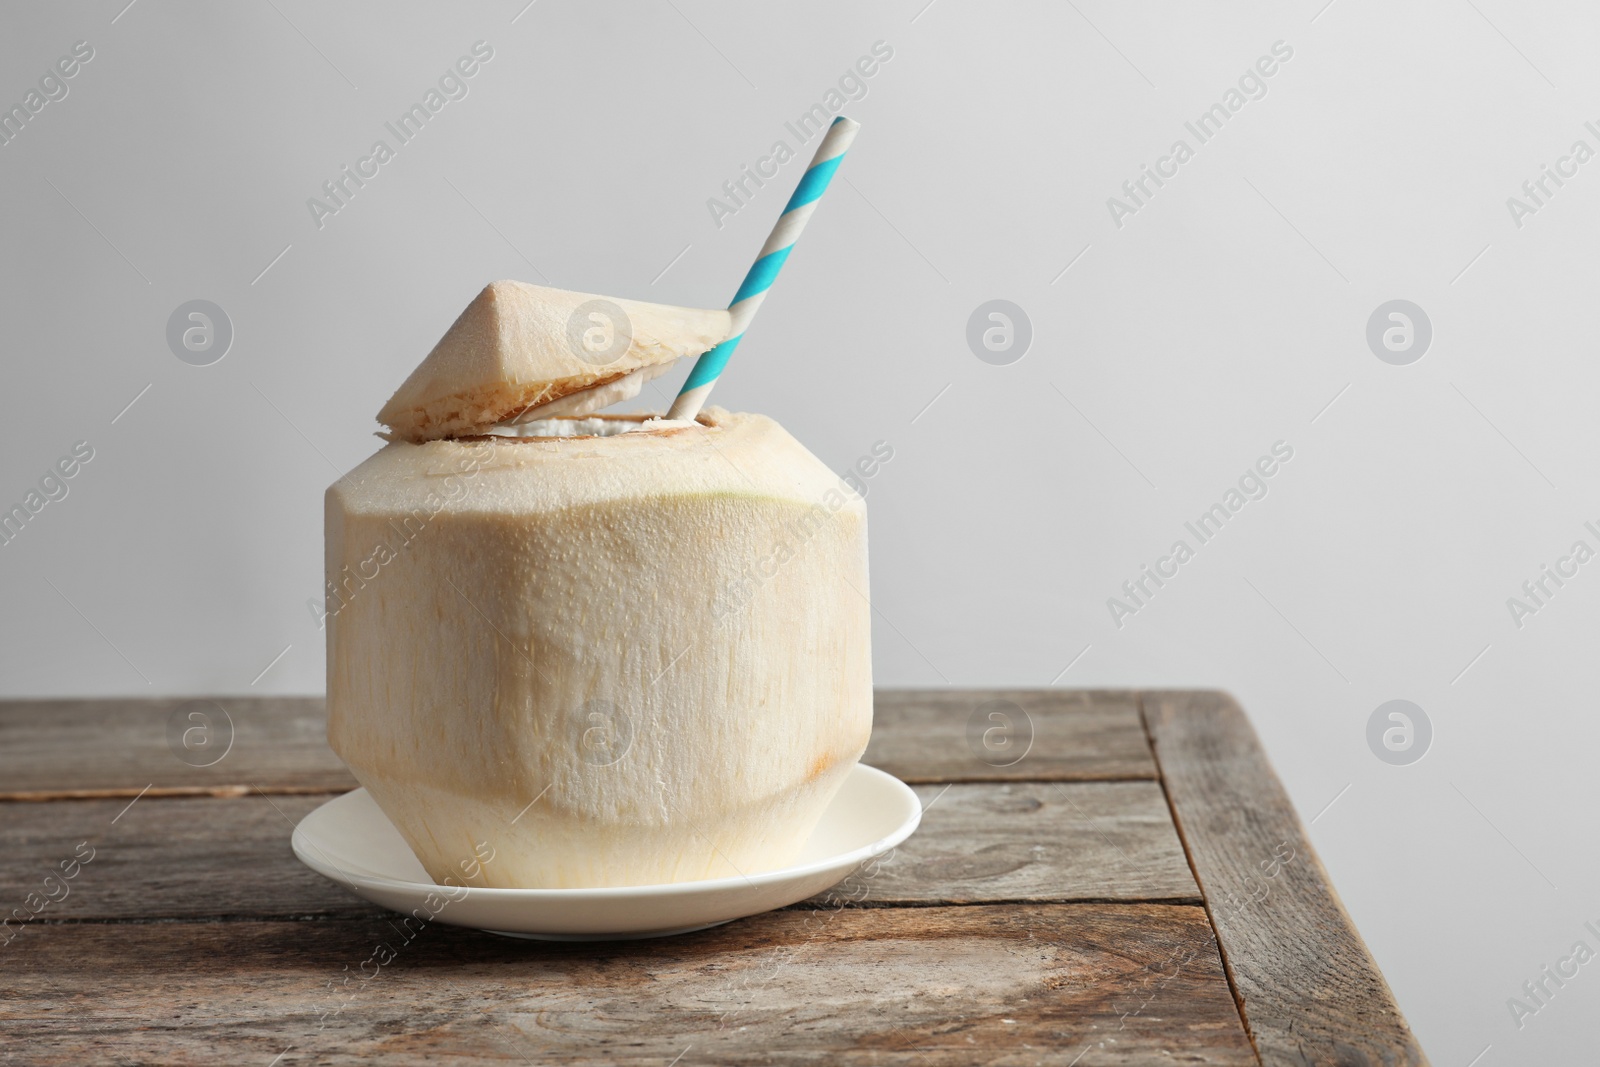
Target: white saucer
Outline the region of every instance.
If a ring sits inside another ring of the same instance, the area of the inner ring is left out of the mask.
[[[798,902],[837,884],[865,862],[894,848],[917,828],[923,809],[910,787],[883,771],[860,764],[852,769],[794,865],[779,870],[738,877],[659,885],[581,889],[447,889],[432,882],[407,844],[363,788],[325,803],[302,819],[291,837],[295,855],[307,866],[371,902],[406,914],[419,909],[433,921],[512,936],[552,940],[606,940],[656,937],[699,930]]]

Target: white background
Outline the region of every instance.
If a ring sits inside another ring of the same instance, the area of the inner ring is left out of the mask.
[[[506,277],[665,302],[717,306],[729,298],[811,150],[719,229],[705,202],[776,139],[879,39],[894,52],[847,111],[865,124],[853,151],[716,394],[719,404],[771,413],[836,470],[887,440],[895,456],[870,483],[876,681],[891,686],[1217,686],[1236,693],[1252,718],[1341,893],[1436,1065],[1590,1062],[1600,965],[1590,964],[1519,1030],[1506,1002],[1599,921],[1594,640],[1600,562],[1590,563],[1519,629],[1505,602],[1600,519],[1594,318],[1600,161],[1591,162],[1518,228],[1505,202],[1600,120],[1600,19],[1586,5],[1475,0],[1158,4],[1003,2],[737,4],[708,0],[344,6],[113,0],[95,5],[8,7],[0,17],[0,102],[9,108],[79,39],[96,55],[0,154],[1,506],[9,506],[80,439],[96,456],[0,556],[0,688],[7,695],[319,693],[323,640],[305,603],[320,593],[322,489],[375,449],[373,413],[484,282]],[[1107,601],[1279,439],[1295,457],[1141,612],[1116,628]],[[319,230],[305,204],[481,38],[495,56],[398,156]],[[167,316],[194,297],[218,302],[237,330],[231,351],[212,367],[184,365],[166,347]],[[980,363],[964,340],[971,311],[995,297],[1022,305],[1035,331],[1030,351],[1009,367]],[[1367,748],[1368,715],[1394,697],[1419,703],[1435,729],[1426,759],[1389,767]],[[1425,308],[1435,339],[1419,363],[1381,363],[1364,341],[1368,315],[1395,297]],[[1294,57],[1204,146],[1184,129],[1280,39]],[[1197,153],[1120,229],[1106,201],[1182,136]]]

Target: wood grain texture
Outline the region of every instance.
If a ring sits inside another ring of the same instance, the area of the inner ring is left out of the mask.
[[[1156,770],[1139,716],[1136,695],[1131,692],[1051,690],[880,690],[876,692],[874,731],[863,761],[911,783],[1022,780],[1155,779]]]
[[[679,1064],[1016,1065],[1253,1064],[1203,910],[1189,906],[1087,904],[777,912],[683,937],[595,946],[517,941],[439,926],[426,927],[409,941],[384,919],[289,923],[62,924],[35,929],[0,954],[0,1048],[29,1064],[161,1063],[320,1064],[604,1063]]]
[[[21,701],[0,701],[0,799],[43,799],[79,796],[134,796],[149,787],[149,795],[241,795],[255,788],[271,793],[342,792],[357,784],[326,743],[324,705],[321,698],[250,697],[209,700],[141,699]],[[226,741],[231,720],[231,746],[213,766],[191,766],[211,759],[216,747]],[[188,719],[190,710],[210,717],[205,721]],[[185,750],[191,763],[179,758],[175,750]],[[183,749],[186,729],[190,749]]]
[[[1051,902],[1080,900],[1201,902],[1200,896],[1157,782],[975,783],[915,786],[925,808],[921,828],[887,859],[847,879],[832,895],[868,904],[957,903],[997,901]]]
[[[407,942],[393,917],[300,867],[287,845],[291,822],[354,782],[326,746],[321,700],[222,699],[234,726],[233,748],[211,768],[184,764],[168,731],[176,700],[0,702],[0,800],[0,894],[0,915],[31,905],[85,841],[97,851],[70,881],[70,894],[0,933],[0,1063],[143,1062],[342,1062],[671,1063],[713,1063],[1126,1064],[1139,1063],[1426,1064],[1391,995],[1336,897],[1240,710],[1221,694],[1093,692],[880,692],[869,761],[915,783],[928,809],[921,830],[876,870],[810,902],[698,934],[652,942],[567,945],[517,942],[436,925]],[[399,946],[393,963],[371,964],[378,945]]]
[[[329,796],[251,796],[239,798],[142,798],[130,807],[125,799],[0,804],[0,913],[24,903],[28,893],[57,898],[37,913],[50,921],[240,918],[361,917],[382,912],[299,864],[288,844],[293,825]],[[1201,902],[1157,784],[1115,783],[985,784],[918,788],[928,809],[921,829],[890,858],[802,906],[825,908],[844,900],[872,907],[945,903],[1098,900]],[[60,864],[73,858],[81,842],[94,850],[94,858],[62,886]]]
[[[49,803],[0,803],[0,852],[7,860],[0,868],[0,916],[21,904],[31,912],[40,902],[24,903],[29,892],[51,902],[38,911],[39,920],[64,921],[336,917],[370,917],[384,912],[302,865],[293,854],[289,840],[297,820],[331,797],[325,794],[224,798],[141,798],[129,809],[127,799],[57,801]],[[61,863],[78,853],[80,842],[93,850],[93,859],[63,885]]]
[[[275,794],[346,791],[357,784],[325,743],[326,717],[323,699],[241,697],[210,701],[127,699],[0,702],[0,800],[135,795],[148,786],[152,795],[241,795],[254,790]],[[912,783],[952,781],[1154,779],[1156,774],[1133,693],[1068,691],[879,690],[876,694],[874,733],[864,760]],[[233,724],[233,747],[210,767],[193,767],[174,754],[169,719],[196,704],[221,706]],[[995,749],[983,745],[984,732],[999,725],[982,709],[997,700],[1022,710],[1012,727],[987,734]],[[1030,727],[1032,736],[1026,755],[1012,765],[1004,743],[1024,744]],[[969,742],[969,724],[976,718],[978,726]]]
[[[1263,1065],[1419,1065],[1428,1063],[1404,1020],[1385,981],[1342,906],[1242,711],[1229,695],[1213,692],[1156,692],[1143,694],[1143,711],[1175,819],[1206,901],[1241,1009]]]

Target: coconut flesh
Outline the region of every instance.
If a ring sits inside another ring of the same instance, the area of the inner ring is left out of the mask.
[[[707,349],[727,336],[727,313],[624,302],[632,341],[608,368],[571,360],[565,318],[594,297],[501,282],[483,292],[381,413],[391,443],[330,488],[326,498],[329,742],[405,838],[434,881],[494,887],[563,888],[652,884],[753,874],[791,864],[864,746],[872,725],[865,502],[770,418],[709,408],[695,422],[572,412],[513,423],[544,406]]]

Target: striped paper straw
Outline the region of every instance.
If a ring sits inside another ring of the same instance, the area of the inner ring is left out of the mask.
[[[698,414],[781,269],[859,129],[861,124],[840,115],[834,119],[807,169],[728,308],[732,322],[731,336],[698,358],[667,416],[671,419],[693,419]]]

